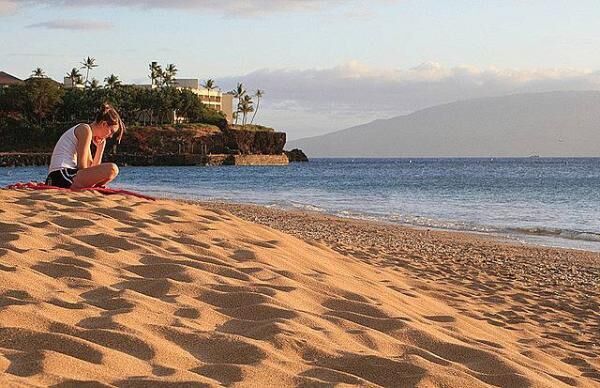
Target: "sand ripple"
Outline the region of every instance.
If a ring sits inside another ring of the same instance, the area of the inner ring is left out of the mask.
[[[526,289],[515,290],[505,283],[505,291],[474,298],[461,287],[446,286],[445,293],[435,287],[436,278],[422,269],[423,262],[405,258],[394,265],[381,265],[386,255],[372,247],[371,256],[337,252],[318,242],[303,240],[236,217],[227,212],[174,201],[151,202],[129,197],[105,197],[92,193],[22,192],[4,190],[0,192],[0,385],[111,386],[127,387],[244,385],[253,386],[330,386],[340,384],[367,386],[599,386],[600,380],[598,347],[587,334],[575,339],[572,327],[586,327],[587,319],[599,315],[580,304],[580,323],[561,314],[563,307],[550,297],[543,307],[550,315],[539,314],[539,320],[565,318],[550,335],[532,324],[526,303],[536,296]],[[514,308],[497,309],[508,297],[521,303]],[[477,287],[497,289],[498,285],[480,282]],[[578,342],[580,353],[567,345]],[[368,248],[355,246],[355,254]]]

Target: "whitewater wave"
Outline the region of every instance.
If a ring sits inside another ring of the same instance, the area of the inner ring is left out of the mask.
[[[517,227],[515,228],[507,228],[506,231],[510,233],[524,234],[533,236],[550,237],[584,241],[600,242],[600,233],[596,232],[554,228],[534,227]]]

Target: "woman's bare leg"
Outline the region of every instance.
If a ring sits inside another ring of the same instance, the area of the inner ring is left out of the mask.
[[[103,164],[83,169],[78,171],[73,181],[71,188],[74,189],[78,189],[87,188],[105,185],[114,179],[119,174],[119,170],[116,164],[112,163],[101,163]]]

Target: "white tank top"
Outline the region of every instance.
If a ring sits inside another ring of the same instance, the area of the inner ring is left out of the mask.
[[[78,124],[67,130],[60,138],[54,148],[51,158],[49,169],[49,173],[65,168],[69,168],[73,169],[77,168],[77,139],[75,135],[75,128],[80,124]]]

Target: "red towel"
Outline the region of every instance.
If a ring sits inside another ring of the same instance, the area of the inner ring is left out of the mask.
[[[21,182],[14,184],[7,187],[9,189],[22,189],[45,190],[51,190],[76,191],[93,191],[101,193],[107,195],[120,194],[138,197],[149,200],[155,200],[155,198],[134,192],[129,191],[120,189],[114,189],[103,187],[86,188],[79,190],[74,190],[48,185],[41,183],[36,182],[20,183]]]

